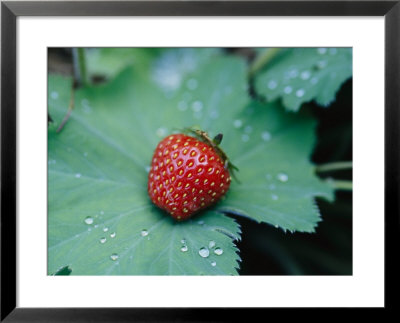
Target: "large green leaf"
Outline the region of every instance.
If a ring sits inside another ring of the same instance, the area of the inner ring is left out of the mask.
[[[304,102],[308,102],[314,100],[320,105],[327,106],[335,99],[336,93],[344,82],[352,76],[352,48],[295,48],[293,49],[282,49],[278,55],[266,65],[265,69],[259,72],[255,78],[255,84],[256,92],[271,101],[281,97],[283,105],[289,110],[297,111]]]
[[[177,88],[166,91],[162,80],[155,78],[151,71],[147,77],[129,67],[106,86],[81,88],[75,95],[75,107],[68,122],[59,134],[55,131],[66,112],[70,94],[71,80],[49,76],[49,111],[55,122],[49,126],[49,234],[48,273],[55,273],[60,267],[69,266],[72,274],[93,275],[120,274],[160,275],[237,274],[239,257],[234,242],[240,238],[240,228],[234,219],[223,214],[227,210],[286,229],[312,232],[319,219],[318,211],[312,202],[315,195],[332,197],[331,189],[319,181],[312,172],[309,156],[313,146],[314,122],[311,116],[301,113],[298,117],[286,115],[278,105],[249,104],[247,92],[246,67],[241,59],[214,57],[187,75],[183,75]],[[178,129],[196,124],[213,134],[221,131],[225,134],[222,146],[240,168],[239,176],[241,183],[233,182],[226,199],[215,207],[198,215],[186,222],[178,223],[152,205],[147,195],[147,174],[154,149],[161,138]],[[160,63],[156,60],[152,68]]]

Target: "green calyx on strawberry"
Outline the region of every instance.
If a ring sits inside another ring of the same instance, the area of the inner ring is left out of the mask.
[[[222,134],[218,135],[212,140],[205,131],[188,129],[195,137],[184,134],[174,134],[166,137],[157,146],[154,153],[148,179],[148,193],[153,203],[170,214],[175,219],[179,221],[187,219],[197,212],[214,204],[224,196],[230,187],[231,177],[230,171],[237,170],[230,162],[226,155],[218,145],[222,139]]]

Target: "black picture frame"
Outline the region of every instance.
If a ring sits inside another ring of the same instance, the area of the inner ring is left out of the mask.
[[[380,16],[385,18],[385,247],[385,308],[389,309],[396,305],[390,295],[394,295],[398,273],[391,273],[391,259],[397,255],[395,248],[398,244],[399,220],[399,162],[400,58],[400,0],[395,1],[125,1],[37,2],[5,1],[1,3],[1,235],[1,321],[10,322],[84,322],[88,321],[105,322],[149,321],[237,321],[239,317],[237,312],[245,309],[216,308],[212,309],[172,308],[155,309],[151,308],[56,308],[22,308],[16,307],[17,292],[16,287],[16,214],[17,206],[16,191],[17,187],[16,150],[16,35],[16,19],[20,16]],[[247,311],[261,311],[254,309],[247,309]],[[257,313],[251,313],[253,319]]]

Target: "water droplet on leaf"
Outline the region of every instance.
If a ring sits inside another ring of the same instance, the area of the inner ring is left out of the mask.
[[[305,80],[309,79],[311,75],[310,71],[306,70],[302,72],[300,76],[301,78],[301,79]]]
[[[274,80],[270,80],[268,83],[268,88],[272,90],[276,89],[278,84],[277,81]]]
[[[111,260],[116,261],[119,257],[119,255],[115,253],[113,253],[110,257]]]
[[[288,74],[290,78],[295,78],[297,77],[299,73],[297,69],[294,69],[290,70]]]
[[[284,173],[279,173],[277,176],[278,180],[282,182],[287,182],[288,180],[288,175]]]
[[[202,247],[199,251],[199,255],[204,258],[208,257],[209,255],[209,249],[204,247]]]
[[[89,225],[92,224],[93,224],[94,221],[92,217],[90,216],[89,216],[85,218],[84,222]]]
[[[239,120],[235,120],[233,123],[234,127],[236,128],[240,128],[242,125],[242,121],[238,119]]]
[[[164,137],[167,133],[167,129],[165,127],[161,127],[157,129],[156,132],[157,136],[162,137]]]
[[[288,94],[292,93],[293,89],[291,86],[286,86],[284,89],[284,93],[287,94]]]
[[[296,91],[296,96],[299,97],[299,98],[304,96],[305,92],[305,90],[304,89],[300,89]]]
[[[262,131],[261,138],[265,141],[269,141],[271,139],[271,135],[268,131],[264,131],[263,133]]]
[[[215,254],[218,255],[218,256],[223,254],[223,249],[219,248],[216,248],[214,251]]]
[[[248,125],[248,127],[247,125],[244,129],[244,132],[248,134],[252,132],[252,127]]]
[[[318,83],[318,78],[317,77],[313,77],[310,79],[310,83],[314,85]]]
[[[326,67],[327,63],[325,60],[321,60],[323,61],[318,61],[317,63],[317,67],[320,69],[322,69]]]
[[[336,55],[337,51],[337,49],[335,48],[330,48],[329,50],[329,54],[332,55]]]
[[[213,109],[210,113],[210,118],[215,119],[216,119],[220,116],[219,115],[218,111],[214,110]]]
[[[250,138],[249,135],[245,134],[243,134],[241,138],[243,142],[248,142]]]
[[[192,107],[193,111],[198,112],[200,112],[201,111],[203,107],[203,103],[200,101],[195,101],[192,103]]]

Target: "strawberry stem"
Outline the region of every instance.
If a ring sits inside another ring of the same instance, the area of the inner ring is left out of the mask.
[[[241,183],[240,182],[236,176],[235,172],[238,172],[239,170],[235,165],[231,163],[227,155],[221,148],[219,145],[221,142],[223,138],[223,134],[221,133],[217,134],[213,139],[210,138],[207,132],[198,129],[192,128],[185,128],[185,131],[195,135],[195,137],[213,147],[216,152],[217,152],[224,162],[225,164],[225,168],[227,168],[231,174],[234,179],[239,183]]]
[[[214,144],[219,145],[221,142],[223,138],[223,134],[221,133],[219,133],[219,134],[215,136],[213,140]]]

